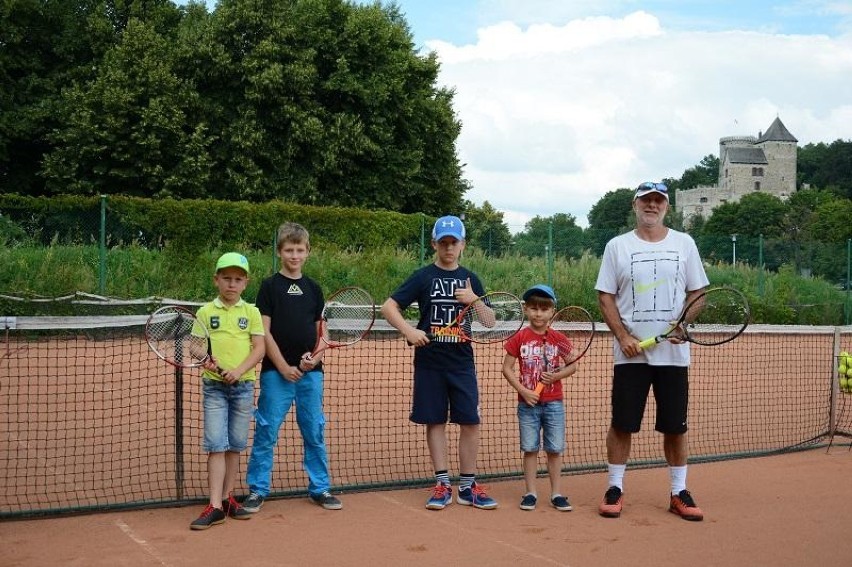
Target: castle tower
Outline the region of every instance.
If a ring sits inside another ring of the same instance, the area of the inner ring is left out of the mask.
[[[765,180],[767,189],[779,198],[786,199],[796,191],[797,157],[797,140],[787,129],[777,116],[770,127],[757,141],[756,146],[763,148],[767,161]]]

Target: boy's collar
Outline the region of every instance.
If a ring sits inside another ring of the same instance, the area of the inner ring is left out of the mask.
[[[225,305],[221,300],[221,299],[218,295],[213,301],[214,305],[219,308],[226,308],[238,306],[242,305],[245,301],[240,297],[238,301],[234,304],[230,306]]]

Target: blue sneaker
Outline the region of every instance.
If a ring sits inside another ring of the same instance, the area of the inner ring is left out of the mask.
[[[498,503],[492,498],[486,494],[484,486],[474,483],[470,488],[462,490],[460,489],[456,500],[460,504],[486,510],[495,509],[498,507]]]
[[[426,503],[426,508],[432,510],[442,510],[448,505],[452,503],[452,489],[449,485],[445,485],[441,483],[437,483],[435,487],[433,487],[431,496]]]

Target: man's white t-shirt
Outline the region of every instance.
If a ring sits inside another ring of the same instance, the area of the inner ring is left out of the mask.
[[[671,323],[679,318],[684,308],[686,293],[706,287],[709,283],[694,240],[686,233],[668,229],[666,237],[658,242],[649,242],[641,239],[632,231],[611,239],[606,246],[595,289],[616,296],[616,302],[621,319],[630,334],[642,340],[668,332]],[[617,341],[613,341],[614,364],[645,363],[656,365],[689,366],[690,352],[688,342],[678,345],[665,341],[645,350],[638,357],[626,358]]]

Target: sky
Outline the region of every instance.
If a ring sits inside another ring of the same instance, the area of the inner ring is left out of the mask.
[[[655,0],[396,0],[421,52],[435,51],[441,64],[439,85],[455,89],[454,108],[462,126],[456,150],[472,188],[464,197],[480,206],[486,201],[502,213],[512,233],[520,232],[529,219],[563,213],[573,215],[580,226],[587,226],[587,213],[607,192],[665,178],[677,178],[710,154],[719,156],[719,138],[736,135],[760,135],[778,116],[800,144],[852,140],[852,1],[812,0]]]

